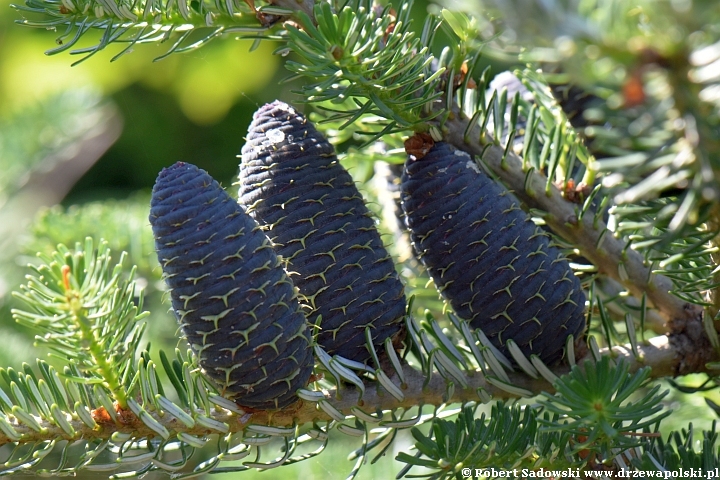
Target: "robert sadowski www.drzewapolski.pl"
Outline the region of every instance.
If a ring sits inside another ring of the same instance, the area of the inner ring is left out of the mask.
[[[464,477],[483,478],[517,478],[521,479],[532,478],[598,478],[602,477],[625,478],[660,478],[668,480],[674,478],[691,478],[720,479],[720,469],[705,470],[701,468],[683,468],[676,470],[633,470],[623,469],[616,471],[603,471],[572,469],[555,470],[542,468],[536,469],[510,469],[480,468],[476,469],[465,467],[461,472]]]

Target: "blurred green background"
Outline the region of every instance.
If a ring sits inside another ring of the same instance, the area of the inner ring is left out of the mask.
[[[154,349],[187,348],[178,341],[177,324],[168,311],[169,302],[163,300],[162,287],[147,216],[150,190],[160,169],[182,160],[203,168],[224,185],[230,188],[237,171],[237,157],[253,112],[261,104],[279,98],[293,103],[292,84],[280,84],[287,74],[280,57],[271,55],[276,45],[266,42],[250,53],[251,41],[225,38],[193,52],[171,56],[157,63],[151,60],[167,51],[168,45],[143,45],[113,63],[109,60],[121,49],[114,46],[73,68],[71,55],[46,56],[43,52],[55,46],[56,32],[26,28],[13,24],[20,14],[9,7],[9,0],[0,0],[0,335],[4,340],[0,349],[0,366],[20,367],[23,362],[33,363],[47,354],[33,347],[33,334],[17,326],[10,316],[11,292],[21,285],[25,267],[37,251],[51,252],[57,242],[71,245],[89,235],[105,238],[114,251],[129,251],[129,262],[138,266],[139,282],[147,292],[146,309],[150,310],[148,336]],[[267,479],[279,476],[313,478],[345,478],[354,464],[345,458],[359,443],[337,434],[329,453],[281,470],[249,475]],[[678,412],[663,423],[665,432],[693,423],[705,429],[715,416],[699,395],[686,395],[673,391],[666,404]],[[363,469],[358,478],[394,478],[401,465],[392,460],[399,450],[407,451],[411,442],[408,434],[399,439],[382,460]],[[420,25],[428,3],[415,3]],[[705,377],[698,375],[684,379],[684,383],[699,385]],[[368,168],[355,168],[352,173],[366,177]],[[720,404],[720,395],[713,391],[709,396]],[[496,73],[507,66],[496,65]],[[437,302],[436,293],[428,294]]]
[[[250,54],[251,41],[230,39],[220,40],[189,54],[171,56],[160,62],[151,61],[165,51],[168,45],[145,45],[111,63],[110,58],[120,50],[115,46],[76,66],[70,66],[77,58],[66,53],[48,57],[43,52],[54,47],[57,33],[14,25],[19,14],[4,0],[0,2],[0,167],[4,171],[0,186],[0,334],[16,340],[7,348],[0,349],[0,364],[19,366],[22,361],[32,362],[38,353],[29,348],[31,337],[21,332],[8,315],[9,294],[22,280],[22,268],[36,251],[50,251],[58,241],[72,245],[88,234],[104,237],[115,250],[128,250],[140,269],[141,281],[147,284],[152,317],[153,333],[163,337],[162,345],[175,347],[175,323],[153,295],[159,276],[146,213],[150,190],[159,171],[177,161],[191,162],[206,170],[224,185],[229,187],[237,169],[237,156],[253,111],[261,104],[276,98],[290,98],[289,92],[278,84],[284,73],[270,43],[264,43]]]

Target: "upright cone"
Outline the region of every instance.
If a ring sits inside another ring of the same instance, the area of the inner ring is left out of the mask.
[[[365,329],[369,326],[376,350],[381,351],[387,337],[397,345],[404,335],[403,321],[406,305],[403,287],[394,268],[394,264],[383,245],[372,218],[350,175],[339,163],[332,146],[304,117],[287,104],[277,101],[262,107],[255,113],[242,154],[239,178],[239,202],[247,207],[250,215],[266,228],[278,254],[288,261],[287,269],[300,291],[303,302],[307,305],[309,321],[318,326],[317,343],[329,352],[360,362],[368,362],[370,356],[366,346]]]
[[[471,157],[442,142],[436,144],[428,154],[420,159],[409,156],[402,179],[402,203],[416,254],[428,269],[437,287],[459,317],[469,321],[473,328],[480,328],[501,351],[506,352],[507,339],[514,339],[525,355],[537,354],[547,365],[557,363],[562,357],[567,336],[572,333],[576,339],[585,331],[584,303],[585,299],[580,284],[560,251],[549,244],[549,239],[520,208],[516,199],[507,191],[481,172]]]
[[[190,164],[178,163],[160,172],[152,194],[150,219],[165,280],[170,289],[173,308],[183,332],[206,374],[217,384],[226,396],[242,406],[260,409],[280,409],[294,402],[296,389],[307,385],[313,364],[310,336],[292,284],[283,269],[267,238],[258,226],[228,194],[204,171]]]

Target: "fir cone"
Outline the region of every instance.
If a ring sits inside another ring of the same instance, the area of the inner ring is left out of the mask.
[[[507,353],[505,346],[507,339],[514,339],[525,355],[536,354],[550,366],[561,359],[567,336],[572,333],[576,339],[585,331],[584,303],[585,299],[580,284],[560,251],[549,244],[548,236],[538,228],[520,208],[517,200],[507,191],[481,172],[470,156],[440,141],[422,160],[409,155],[402,180],[402,201],[416,254],[425,265],[439,290],[448,301],[458,316],[468,321],[473,328],[480,328],[502,352]]]
[[[594,124],[586,118],[584,114],[586,110],[599,106],[603,102],[600,98],[574,85],[568,84],[549,84],[550,90],[567,117],[573,127],[577,129],[579,134],[583,135],[582,127]],[[508,104],[504,113],[505,119],[503,137],[500,142],[505,143],[507,139],[512,102],[516,95],[526,102],[535,103],[535,97],[515,74],[509,71],[503,71],[495,76],[489,83],[485,93],[486,99],[490,99],[495,91],[499,97],[503,90],[507,89]],[[513,147],[517,151],[522,149],[527,119],[521,115],[518,119],[516,135],[513,142]],[[488,131],[493,131],[494,119],[491,115],[488,125]]]
[[[529,91],[519,78],[509,71],[503,71],[494,77],[489,83],[484,97],[489,101],[493,94],[500,96],[504,90],[507,90],[507,102],[506,110],[503,115],[502,137],[499,139],[503,145],[507,142],[509,134],[509,122],[511,114],[513,102],[516,96],[527,102],[534,103],[535,99],[533,93]],[[523,115],[519,115],[516,125],[516,131],[513,140],[513,149],[518,155],[522,151],[527,121],[527,118]],[[487,126],[489,132],[494,132],[494,115],[491,115]]]
[[[550,84],[550,90],[567,117],[569,121],[586,144],[590,153],[595,154],[599,153],[593,147],[593,142],[588,143],[584,133],[584,127],[590,124],[585,115],[585,111],[595,107],[601,102],[599,98],[575,86],[567,84]],[[505,71],[496,75],[489,84],[485,95],[488,100],[495,93],[500,96],[503,90],[507,90],[508,103],[503,118],[504,123],[501,144],[506,144],[509,133],[512,101],[517,94],[524,102],[535,103],[535,96],[513,72]],[[563,191],[563,195],[567,200],[575,203],[582,204],[594,187],[582,183],[585,168],[580,161],[575,161],[573,168],[567,180],[556,184]],[[516,154],[521,155],[523,150],[527,125],[527,118],[519,112],[512,148]],[[599,207],[600,196],[596,196],[591,205],[592,210],[596,211]],[[493,132],[495,115],[491,115],[488,125],[488,131]],[[604,221],[607,221],[608,209],[603,212]]]
[[[287,104],[277,101],[262,107],[255,113],[242,154],[239,177],[239,200],[258,223],[265,226],[277,253],[288,261],[287,269],[309,310],[308,320],[318,327],[317,342],[331,355],[336,354],[360,362],[366,362],[371,358],[366,346],[365,329],[370,326],[374,345],[379,353],[386,338],[391,338],[396,347],[404,336],[403,320],[406,307],[404,291],[391,259],[383,245],[372,218],[350,175],[339,163],[332,146],[304,117]]]
[[[171,295],[173,309],[187,339],[205,373],[217,384],[226,396],[242,406],[260,409],[277,409],[285,407],[296,400],[295,391],[307,384],[313,365],[310,336],[293,287],[269,241],[253,219],[204,171],[190,164],[178,163],[160,172],[153,190],[150,217],[159,260]]]
[[[588,119],[584,114],[586,110],[599,107],[603,103],[601,99],[593,94],[588,92],[577,86],[569,84],[551,84],[550,87],[554,97],[555,97],[566,115],[572,126],[577,129],[582,133],[582,128],[591,125],[598,123]]]

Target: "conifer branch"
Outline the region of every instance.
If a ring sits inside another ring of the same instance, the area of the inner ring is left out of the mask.
[[[39,360],[37,373],[30,368],[0,370],[0,444],[18,444],[0,474],[32,468],[62,443],[61,466],[42,474],[71,474],[81,469],[109,471],[127,464],[140,464],[134,476],[153,470],[175,472],[189,465],[187,453],[216,442],[215,453],[188,474],[274,467],[308,458],[325,448],[330,428],[363,439],[358,466],[369,451],[399,429],[433,421],[430,433],[413,430],[418,455],[397,457],[408,465],[436,467],[437,476],[455,474],[472,453],[487,450],[473,459],[483,464],[497,461],[496,448],[523,436],[523,448],[504,452],[508,461],[523,459],[536,469],[544,456],[577,466],[601,459],[604,465],[668,469],[696,461],[692,454],[673,457],[680,444],[667,448],[652,439],[640,450],[638,438],[664,418],[657,384],[640,402],[624,403],[647,379],[708,371],[718,356],[718,338],[701,305],[719,277],[707,259],[718,260],[716,231],[720,228],[716,180],[706,176],[715,147],[709,109],[686,84],[693,70],[684,63],[669,80],[680,112],[696,119],[697,131],[669,132],[660,139],[675,151],[662,157],[635,143],[621,155],[641,152],[642,172],[633,172],[633,162],[619,156],[594,163],[565,117],[536,97],[533,103],[498,92],[486,103],[482,89],[471,76],[480,46],[480,30],[471,17],[446,11],[428,19],[421,36],[410,29],[410,2],[404,2],[398,12],[375,10],[368,1],[322,3],[273,0],[257,9],[252,0],[203,1],[28,0],[22,10],[41,19],[34,26],[68,28],[56,53],[71,47],[89,30],[104,33],[97,45],[74,52],[90,55],[113,43],[137,44],[177,39],[168,53],[192,50],[227,32],[246,32],[268,39],[262,30],[293,14],[298,21],[272,38],[287,40],[286,47],[301,59],[288,67],[309,82],[302,91],[306,101],[321,103],[332,123],[379,137],[408,130],[436,134],[478,159],[561,237],[594,265],[583,267],[592,333],[599,326],[606,344],[630,342],[599,350],[595,336],[577,357],[572,352],[585,344],[568,336],[564,355],[573,366],[548,367],[536,356],[526,359],[513,339],[502,338],[510,359],[497,352],[484,334],[450,315],[447,330],[428,316],[421,326],[407,318],[406,361],[400,361],[391,340],[374,346],[369,327],[365,333],[374,366],[329,355],[317,346],[315,375],[306,388],[287,390],[291,402],[296,394],[301,400],[282,410],[260,411],[238,406],[220,385],[207,378],[191,352],[171,361],[160,351],[161,366],[150,361],[149,351],[137,352],[143,328],[131,275],[110,266],[108,250],[95,252],[91,241],[74,253],[63,247],[40,266],[19,295],[29,309],[13,311],[18,321],[43,331],[37,342],[47,343],[67,365],[61,375]],[[575,160],[586,165],[584,180],[592,185],[595,175],[613,171],[621,181],[610,190],[619,200],[618,227],[607,227],[600,209],[569,202],[552,181],[569,182]],[[492,420],[474,419],[476,403],[533,396],[543,392],[557,392],[540,401],[544,409],[495,409]],[[434,60],[430,53],[438,23],[461,40]],[[454,423],[423,412],[423,406],[440,407],[449,403],[464,404]],[[261,464],[259,446],[276,438],[286,441],[282,454],[270,463]],[[291,458],[302,437],[322,440],[317,452]],[[644,341],[643,332],[636,338],[632,313],[640,311],[640,324],[666,334]],[[718,464],[715,431],[708,433],[704,449],[708,465]],[[74,466],[65,467],[70,445],[85,441],[86,451]],[[626,321],[626,333],[618,333],[608,307],[612,301]],[[594,369],[593,390],[573,391],[581,375]],[[256,461],[215,469],[222,460],[242,460],[252,450],[258,453]],[[613,292],[628,290],[637,301],[615,301]],[[166,459],[165,448],[183,451],[181,460]],[[652,214],[666,207],[673,219],[652,219]],[[369,425],[376,425],[385,432],[371,441]],[[105,447],[114,457],[104,464],[97,459]],[[494,425],[491,435],[476,435],[487,425]],[[601,415],[594,394],[606,399]],[[653,185],[654,173],[662,173],[662,186]],[[685,188],[684,196],[659,194]],[[525,146],[512,142],[525,131]],[[590,407],[587,417],[572,406]],[[597,273],[611,280],[599,287]],[[706,313],[715,314],[720,303],[715,301]],[[708,197],[697,197],[702,187],[709,187]],[[654,124],[660,124],[665,112],[660,108]],[[593,450],[589,460],[577,452]],[[690,188],[675,181],[692,179]],[[663,171],[653,172],[664,157]],[[674,164],[687,156],[688,164]]]
[[[707,223],[709,232],[720,232],[720,210],[717,203],[720,196],[720,185],[718,181],[719,168],[712,159],[720,149],[720,142],[711,121],[707,119],[713,115],[714,106],[710,103],[699,99],[696,90],[701,82],[696,73],[703,65],[696,65],[694,70],[690,57],[684,50],[677,54],[666,60],[669,64],[667,69],[669,83],[672,89],[676,107],[685,114],[684,139],[692,151],[697,163],[697,174],[702,192],[703,201],[715,201],[709,212]],[[720,311],[720,287],[715,286],[709,293],[708,314],[714,319]],[[720,247],[720,233],[717,233],[709,242],[712,247]],[[720,265],[720,254],[716,251],[710,255],[715,265]],[[720,282],[720,273],[714,270],[711,277],[716,285]]]
[[[366,382],[364,392],[351,386],[321,390],[323,400],[345,416],[352,417],[356,407],[369,411],[396,411],[424,405],[438,406],[449,403],[479,402],[478,390],[483,390],[493,399],[517,398],[519,391],[526,391],[536,395],[542,392],[552,393],[556,390],[549,381],[541,377],[534,379],[522,372],[508,372],[509,383],[519,389],[513,393],[494,384],[480,371],[467,372],[467,388],[456,386],[451,397],[447,396],[447,379],[436,371],[429,378],[415,367],[405,364],[402,368],[404,385],[395,374],[390,379],[401,388],[405,399],[398,400],[377,382]],[[637,345],[639,355],[634,355],[630,344],[598,351],[603,356],[610,356],[615,362],[624,361],[629,367],[629,371],[634,372],[644,367],[650,367],[652,379],[706,371],[706,363],[718,359],[717,355],[701,337],[681,334],[672,337],[662,336],[652,338],[644,345]],[[158,427],[151,428],[130,410],[117,407],[117,421],[112,421],[102,407],[91,411],[96,424],[92,427],[65,412],[67,422],[75,433],[71,436],[55,421],[35,416],[39,428],[33,428],[7,415],[4,420],[17,434],[19,438],[11,438],[0,429],[0,445],[20,440],[23,444],[59,439],[111,439],[116,433],[142,437],[157,437]],[[251,425],[286,427],[336,420],[314,401],[301,401],[288,408],[278,411],[255,411],[234,407],[232,411],[217,405],[209,413],[205,408],[183,409],[189,418],[206,414],[210,420],[226,426],[225,433],[239,432]],[[198,422],[190,427],[168,412],[154,411],[148,413],[156,423],[169,432],[202,437],[219,431]],[[565,375],[571,370],[567,365],[553,370],[556,375]],[[594,356],[589,355],[576,361],[579,365]]]
[[[667,320],[655,309],[643,304],[641,300],[633,296],[627,295],[623,295],[625,288],[618,282],[610,278],[604,277],[595,282],[595,288],[598,289],[602,296],[612,301],[604,304],[609,311],[614,311],[617,315],[624,316],[627,312],[632,312],[634,317],[643,316],[644,309],[644,326],[657,334],[664,335],[668,330]]]

